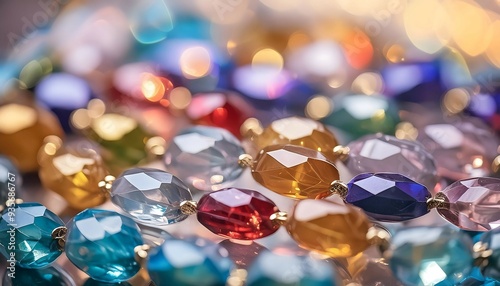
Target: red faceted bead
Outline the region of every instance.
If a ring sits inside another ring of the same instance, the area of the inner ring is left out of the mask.
[[[237,137],[241,137],[240,128],[244,121],[254,115],[253,107],[244,100],[242,98],[239,94],[233,93],[216,93],[214,92],[195,95],[186,112],[189,118],[196,124],[220,127],[229,131]]]
[[[198,210],[197,217],[199,222],[215,234],[229,237],[234,239],[249,240],[258,239],[273,234],[280,226],[271,220],[269,216],[278,211],[277,206],[268,198],[255,191],[242,189],[229,188],[207,194],[202,197],[198,203]]]

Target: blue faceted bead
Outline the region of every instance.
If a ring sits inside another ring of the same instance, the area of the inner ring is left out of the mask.
[[[26,285],[47,286],[74,286],[75,284],[71,277],[63,270],[57,266],[51,266],[46,268],[36,269],[29,269],[20,267],[16,267],[14,272],[10,272],[10,270],[7,270],[4,275],[3,282],[2,286],[22,286]]]
[[[132,277],[139,271],[140,267],[139,263],[135,259],[134,247],[144,244],[138,226],[132,219],[112,211],[93,209],[87,209],[75,216],[68,224],[68,231],[66,238],[65,251],[69,260],[80,269],[86,273],[93,279],[105,282],[119,282],[127,280]]]
[[[19,266],[26,268],[41,268],[48,265],[58,258],[61,253],[59,249],[57,241],[52,238],[52,231],[58,227],[64,226],[62,220],[44,206],[38,203],[21,203],[23,204],[13,205],[5,210],[0,219],[0,251],[7,259],[9,264],[15,260]]]
[[[218,245],[203,239],[188,239],[186,240],[167,240],[160,246],[152,250],[148,256],[147,269],[150,277],[157,286],[183,285],[184,286],[224,286],[233,266],[226,250]]]
[[[248,270],[247,285],[251,286],[338,286],[343,285],[330,264],[323,260],[315,259],[309,256],[283,255],[274,253],[269,251],[265,251],[260,254]]]
[[[438,227],[415,227],[398,230],[392,238],[390,253],[389,264],[396,277],[402,281],[404,285],[411,286],[418,286],[435,285],[439,283],[443,285],[451,284],[454,285],[469,274],[473,264],[472,243],[467,234],[448,228]]]
[[[419,217],[429,212],[427,205],[427,200],[432,196],[426,187],[400,174],[388,173],[366,173],[355,176],[348,184],[348,191],[345,201],[362,209],[375,220],[394,222],[407,220]]]
[[[217,190],[228,186],[241,175],[243,169],[239,165],[238,160],[240,155],[245,153],[239,141],[227,130],[220,128],[204,126],[196,126],[184,130],[174,137],[171,144],[166,151],[164,156],[164,160],[167,170],[185,182],[201,190]]]
[[[135,168],[126,171],[117,178],[112,184],[111,197],[112,202],[123,210],[140,223],[148,225],[164,225],[179,222],[187,218],[187,215],[183,214],[180,209],[181,202],[192,200],[192,196],[190,191],[186,185],[179,179],[171,174],[161,170],[146,168]]]
[[[489,249],[493,251],[491,255],[488,260],[488,263],[484,270],[484,274],[486,277],[490,277],[497,280],[500,280],[500,227],[495,229],[487,232],[483,234],[480,241]]]

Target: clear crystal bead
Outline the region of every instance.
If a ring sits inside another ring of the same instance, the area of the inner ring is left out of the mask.
[[[184,220],[187,216],[182,213],[180,209],[180,202],[192,200],[192,196],[187,186],[179,179],[171,174],[161,170],[144,168],[135,168],[125,172],[113,182],[111,193],[111,198],[112,202],[121,208],[137,221],[142,224],[157,225],[164,225],[178,222]]]

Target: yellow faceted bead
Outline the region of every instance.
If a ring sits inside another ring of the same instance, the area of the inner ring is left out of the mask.
[[[98,206],[106,201],[106,196],[97,184],[108,174],[106,170],[99,154],[87,144],[74,144],[66,146],[62,146],[60,139],[56,137],[49,137],[40,150],[39,155],[39,164],[40,162],[39,176],[44,187],[57,193],[63,197],[71,207],[78,210]]]
[[[52,135],[63,136],[63,132],[58,120],[51,112],[35,106],[29,103],[11,103],[0,106],[0,153],[11,158],[16,166],[23,172],[29,172],[38,170],[37,154],[39,149],[43,144],[43,141],[46,136]]]
[[[280,144],[287,144],[300,146],[315,150],[322,153],[327,158],[332,161],[336,160],[338,156],[333,152],[333,148],[338,145],[338,142],[334,135],[321,123],[307,118],[297,117],[290,117],[277,120],[271,123],[260,135],[256,135],[253,140],[257,146],[261,149],[268,146]]]
[[[316,199],[323,198],[330,195],[330,186],[332,182],[339,179],[339,173],[335,166],[320,153],[314,150],[292,145],[275,145],[264,148],[258,155],[252,174],[255,180],[265,187],[279,194],[290,197],[300,199],[311,198]]]
[[[332,257],[351,257],[363,251],[368,248],[370,244],[366,236],[371,224],[366,215],[359,209],[345,204],[338,196],[334,196],[331,200],[304,200],[300,201],[296,204],[290,217],[286,225],[287,230],[295,241],[304,248],[317,251]]]

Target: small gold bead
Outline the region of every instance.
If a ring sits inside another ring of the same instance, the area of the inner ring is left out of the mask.
[[[370,244],[378,246],[382,254],[383,253],[385,252],[389,249],[390,245],[390,237],[391,237],[390,233],[386,230],[379,226],[373,226],[368,229],[368,231],[366,237]]]
[[[111,175],[107,175],[103,180],[98,183],[98,185],[107,196],[111,191],[112,186],[113,182],[117,179],[115,177]]]
[[[332,181],[330,189],[331,193],[339,195],[342,199],[345,199],[346,197],[348,192],[348,188],[346,184],[339,180]]]
[[[197,210],[197,202],[193,201],[184,201],[180,203],[180,209],[183,214],[187,215],[191,215],[196,214]]]
[[[434,208],[439,209],[449,209],[449,203],[447,203],[447,199],[445,195],[442,193],[440,192],[435,195],[435,196],[428,199],[427,202],[428,210],[430,210]]]
[[[286,222],[288,218],[288,214],[285,212],[279,211],[277,212],[272,214],[270,217],[271,220],[280,225],[284,225]]]
[[[247,118],[243,123],[240,128],[240,132],[243,137],[248,138],[252,138],[259,135],[263,133],[263,127],[261,123],[258,119],[254,118]]]
[[[158,158],[159,157],[163,156],[166,150],[166,142],[163,138],[159,136],[149,138],[146,142],[145,147],[147,152],[149,156]]]
[[[349,157],[350,148],[346,146],[338,145],[339,146],[335,146],[333,149],[334,154],[337,156],[339,160],[344,161]]]
[[[236,269],[232,271],[231,271],[230,275],[227,280],[226,282],[226,286],[240,286],[244,285],[247,278],[248,273],[247,272],[245,269]]]
[[[500,173],[500,155],[498,156],[493,160],[492,165],[492,169],[494,173]]]
[[[139,264],[144,265],[142,264],[146,261],[148,254],[148,253],[150,250],[150,246],[145,244],[144,245],[140,245],[135,247],[134,250],[135,255],[135,259]]]
[[[488,243],[484,243],[480,241],[476,243],[475,243],[473,247],[474,257],[474,265],[482,269],[483,269],[488,265],[489,259],[493,253],[493,250],[489,249]]]
[[[65,226],[61,226],[54,229],[51,234],[52,238],[57,241],[59,250],[63,250],[65,245],[66,239],[66,235],[68,231],[66,227]]]
[[[253,159],[251,155],[247,154],[243,154],[239,156],[238,161],[239,165],[243,168],[245,167],[249,167],[252,168],[253,166]]]

